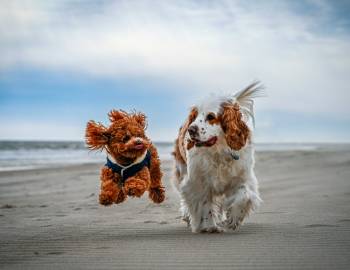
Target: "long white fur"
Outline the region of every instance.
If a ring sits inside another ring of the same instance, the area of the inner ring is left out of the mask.
[[[242,90],[233,95],[234,99],[232,100],[236,100],[240,106],[241,111],[243,115],[248,121],[249,117],[253,122],[253,126],[255,126],[254,107],[254,98],[260,97],[264,96],[263,90],[263,86],[261,86],[259,81],[256,81],[251,84]]]
[[[236,229],[250,212],[258,207],[261,201],[258,188],[258,182],[254,172],[254,146],[251,141],[238,151],[234,152],[239,155],[239,160],[234,160],[232,157],[233,150],[227,145],[224,132],[220,125],[210,125],[205,119],[207,114],[212,112],[217,115],[221,113],[221,103],[224,101],[233,103],[238,102],[242,111],[246,116],[246,122],[250,118],[254,118],[253,107],[253,98],[259,95],[259,87],[255,83],[234,95],[215,97],[206,100],[197,106],[198,112],[197,119],[191,124],[199,126],[199,140],[205,141],[216,135],[218,139],[215,145],[208,147],[193,147],[189,150],[186,150],[186,165],[176,160],[176,168],[179,176],[176,180],[174,186],[179,191],[181,198],[181,210],[184,219],[189,221],[193,232],[214,232],[231,229]],[[187,131],[186,137],[190,136]]]

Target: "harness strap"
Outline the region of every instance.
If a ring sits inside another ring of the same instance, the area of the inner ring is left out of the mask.
[[[137,163],[133,163],[127,166],[123,166],[117,163],[112,162],[108,157],[105,166],[111,169],[115,173],[119,174],[121,177],[121,185],[124,185],[126,179],[133,176],[143,169],[146,165],[149,169],[151,165],[151,154],[149,150],[147,150],[147,152],[143,160]]]

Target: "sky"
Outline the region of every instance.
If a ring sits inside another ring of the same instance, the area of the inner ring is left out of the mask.
[[[191,106],[212,93],[234,93],[256,80],[260,80],[265,88],[266,97],[257,99],[255,105],[256,121],[255,142],[350,142],[350,15],[350,1],[257,1],[169,1],[85,1],[73,0],[27,1],[5,0],[0,2],[0,140],[83,140],[86,122],[91,119],[107,124],[107,113],[112,109],[144,111],[148,118],[147,134],[155,141],[173,141]]]

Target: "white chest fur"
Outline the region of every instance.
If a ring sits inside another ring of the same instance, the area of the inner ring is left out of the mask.
[[[209,148],[205,147],[194,147],[187,152],[188,170],[189,181],[196,182],[198,189],[208,189],[208,192],[221,193],[228,188],[234,188],[244,182],[245,177],[244,176],[245,172],[253,167],[252,152],[252,147],[249,145],[237,153],[240,159],[236,160],[232,157],[233,152],[227,147],[214,146]]]

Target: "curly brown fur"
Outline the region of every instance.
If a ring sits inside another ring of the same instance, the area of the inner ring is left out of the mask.
[[[161,183],[162,173],[160,167],[160,159],[159,159],[157,151],[153,144],[152,143],[149,149],[151,154],[151,164],[150,169],[151,183],[149,191],[149,197],[152,201],[156,203],[160,203],[164,201],[165,197],[165,190]]]
[[[113,203],[117,203],[117,204],[122,202],[126,200],[126,195],[122,189],[117,184],[120,179],[120,176],[112,171],[110,168],[104,167],[101,170],[101,189],[99,197],[100,204],[105,205],[110,205]]]
[[[123,188],[124,192],[130,196],[141,197],[145,191],[149,189],[150,185],[151,182],[149,169],[145,166],[144,168],[132,177],[129,177],[126,181]]]
[[[129,196],[141,197],[145,191],[149,191],[149,197],[153,202],[158,203],[164,201],[165,195],[165,191],[161,181],[162,175],[160,167],[160,162],[156,148],[147,137],[145,134],[146,124],[147,126],[145,114],[133,112],[129,114],[121,110],[112,110],[108,115],[111,122],[110,126],[106,127],[100,123],[93,121],[88,121],[86,129],[86,143],[91,150],[103,149],[118,163],[125,166],[130,164],[143,155],[148,148],[151,154],[151,163],[150,168],[146,167],[133,176],[126,179],[123,188],[120,175],[114,173],[109,167],[103,167],[101,171],[101,191],[99,199],[102,205],[110,205],[113,203],[121,203]]]
[[[96,150],[101,149],[108,143],[110,135],[109,134],[107,128],[100,123],[96,123],[96,122],[92,120],[87,123],[86,132],[86,143],[91,150]]]

